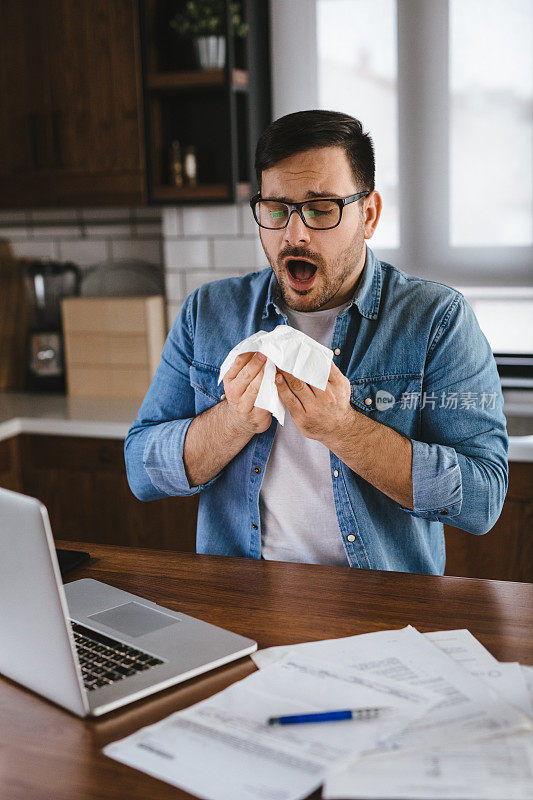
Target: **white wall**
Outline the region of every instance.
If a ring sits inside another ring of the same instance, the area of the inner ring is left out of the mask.
[[[318,108],[318,91],[317,52],[309,43],[317,42],[316,31],[316,8],[314,0],[270,0],[271,18],[272,109],[274,119],[293,112]]]

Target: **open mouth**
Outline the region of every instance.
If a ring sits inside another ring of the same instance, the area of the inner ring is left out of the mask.
[[[303,289],[308,288],[312,285],[317,269],[315,265],[308,261],[297,259],[288,259],[286,263],[287,271],[289,276],[289,280],[292,286]]]

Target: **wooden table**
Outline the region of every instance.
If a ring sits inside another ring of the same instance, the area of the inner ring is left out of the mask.
[[[500,660],[516,660],[533,665],[533,584],[420,575],[198,555],[67,542],[58,542],[59,547],[88,550],[93,557],[90,566],[71,572],[70,580],[89,576],[257,640],[259,647],[350,635],[412,624],[421,631],[467,628]],[[176,800],[190,795],[111,760],[100,753],[103,746],[169,714],[202,699],[251,673],[255,669],[249,657],[96,720],[83,721],[5,679],[0,679],[0,800]]]

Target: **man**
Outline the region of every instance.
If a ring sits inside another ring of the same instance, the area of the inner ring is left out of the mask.
[[[507,485],[507,440],[499,380],[490,348],[463,296],[452,288],[411,276],[378,260],[364,242],[374,234],[381,213],[381,198],[374,188],[373,145],[357,120],[337,112],[309,111],[287,115],[271,124],[261,136],[256,150],[256,169],[260,193],[250,202],[271,269],[203,285],[186,300],[167,340],[160,365],[126,441],[126,463],[131,489],[142,500],[200,492],[197,541],[198,552],[442,574],[445,563],[443,521],[476,535],[489,531],[501,512]],[[241,354],[218,386],[219,369],[229,350],[253,333],[287,323],[333,349],[334,357],[327,387],[323,392],[279,371],[276,380],[279,395],[288,412],[284,428],[254,404],[262,378],[265,360],[261,354]]]

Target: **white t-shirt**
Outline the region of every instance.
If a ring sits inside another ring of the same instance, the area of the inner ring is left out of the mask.
[[[278,425],[269,459],[266,467],[259,500],[263,558],[283,561],[347,566],[348,562],[338,524],[334,502],[329,449],[319,442],[305,437],[299,432],[287,410],[284,426]],[[352,301],[332,309],[299,313],[280,303],[280,310],[287,316],[289,324],[327,347],[331,346],[336,318]]]

